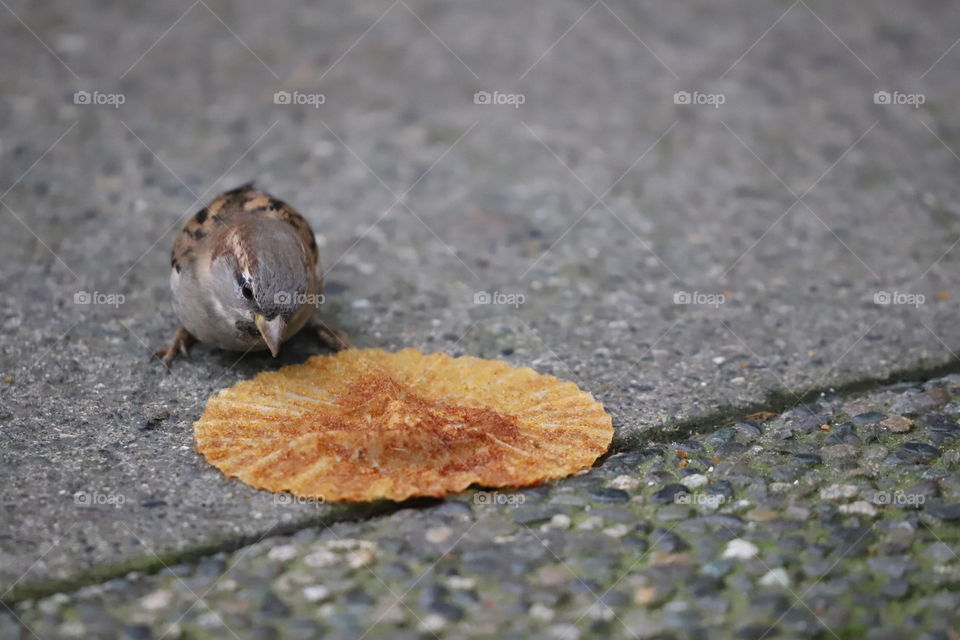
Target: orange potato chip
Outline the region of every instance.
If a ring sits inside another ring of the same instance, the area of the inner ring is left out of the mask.
[[[425,355],[411,348],[393,354],[380,349],[349,349],[330,356],[316,356],[303,363],[264,373],[226,389],[211,397],[201,418],[194,426],[198,452],[224,473],[257,488],[332,501],[363,501],[384,498],[399,501],[415,496],[442,496],[476,484],[487,487],[528,486],[589,468],[609,447],[613,434],[612,419],[590,393],[582,391],[573,383],[500,362],[467,356],[455,358],[442,353]]]

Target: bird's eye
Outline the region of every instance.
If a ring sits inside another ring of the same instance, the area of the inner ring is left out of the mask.
[[[245,274],[238,272],[235,275],[237,287],[238,286],[243,297],[249,300],[252,300],[254,296],[251,284],[249,280]]]

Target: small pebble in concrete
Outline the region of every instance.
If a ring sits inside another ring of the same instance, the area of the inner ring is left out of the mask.
[[[836,500],[853,498],[857,496],[859,492],[859,488],[855,485],[845,484],[836,484],[821,489],[820,494],[820,498],[824,500]]]
[[[708,479],[706,475],[696,473],[683,477],[680,482],[688,489],[695,489],[704,486],[708,483]]]
[[[880,422],[880,426],[896,433],[902,433],[910,431],[913,425],[913,421],[902,416],[894,415],[895,416],[890,416]]]
[[[761,577],[759,584],[763,586],[772,586],[789,587],[790,582],[788,572],[783,568],[773,568]]]
[[[746,540],[738,539],[734,539],[727,543],[726,548],[723,553],[722,558],[743,560],[755,557],[759,551],[758,547],[754,544]]]
[[[306,600],[310,602],[319,602],[325,600],[330,596],[330,592],[329,588],[323,585],[315,585],[304,588],[303,594]]]
[[[864,515],[862,516],[872,517],[876,516],[878,512],[876,508],[868,502],[863,500],[859,500],[848,504],[841,504],[838,509],[842,513],[847,514]]]

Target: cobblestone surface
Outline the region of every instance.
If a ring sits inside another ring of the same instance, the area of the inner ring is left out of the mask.
[[[152,576],[134,575],[16,606],[13,613],[39,637],[233,638],[310,637],[350,638],[455,637],[542,638],[956,638],[960,623],[960,375],[916,385],[901,384],[858,396],[827,396],[777,415],[755,415],[701,434],[610,456],[596,468],[565,481],[519,492],[477,492],[366,521],[305,529],[291,536],[270,537],[235,552],[212,555],[192,564],[174,565]],[[16,631],[12,615],[0,616],[0,625]]]

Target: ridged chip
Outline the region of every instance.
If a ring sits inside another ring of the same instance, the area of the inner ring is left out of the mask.
[[[398,501],[417,496],[443,496],[475,484],[487,487],[527,486],[587,469],[609,446],[613,432],[611,417],[591,395],[569,382],[497,361],[465,356],[455,358],[442,353],[425,355],[411,348],[392,353],[379,349],[349,349],[330,356],[315,356],[302,364],[289,366],[242,381],[212,397],[199,421],[194,426],[198,452],[224,473],[257,488],[332,501],[363,501],[384,498]]]

